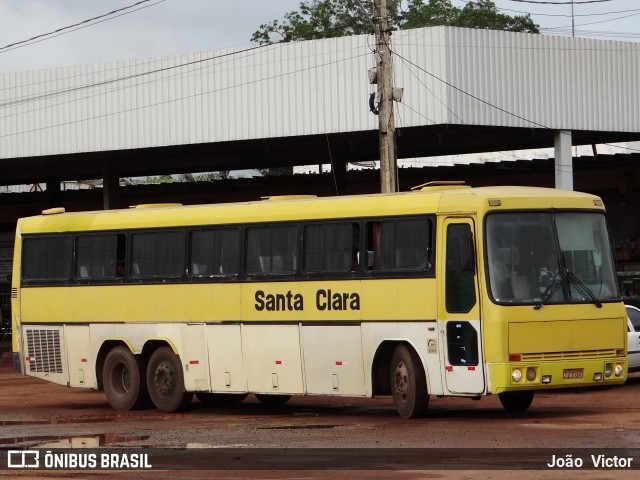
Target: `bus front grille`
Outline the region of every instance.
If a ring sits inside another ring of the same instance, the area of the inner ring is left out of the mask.
[[[63,373],[60,337],[60,331],[51,329],[26,329],[27,351],[27,361],[31,372],[46,373]]]
[[[605,349],[601,350],[589,350],[579,351],[557,352],[542,352],[522,354],[522,361],[528,361],[555,360],[564,360],[588,358],[597,358],[614,357],[618,355],[619,351],[615,349]]]

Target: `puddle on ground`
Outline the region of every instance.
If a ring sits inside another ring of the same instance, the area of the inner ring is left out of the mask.
[[[51,424],[51,421],[41,420],[0,420],[0,426],[32,425],[36,425]]]
[[[101,434],[100,435],[71,437],[67,436],[35,436],[13,437],[0,439],[0,446],[13,445],[27,446],[31,448],[94,448],[111,445],[146,440],[150,436],[131,435]]]
[[[11,426],[34,425],[45,425],[62,424],[85,423],[99,423],[113,420],[112,418],[94,417],[89,418],[69,417],[65,417],[61,418],[55,418],[48,420],[0,420],[0,426]]]

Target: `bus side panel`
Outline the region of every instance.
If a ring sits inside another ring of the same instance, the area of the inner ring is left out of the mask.
[[[303,394],[304,390],[300,345],[299,325],[251,325],[245,324],[241,326],[242,336],[242,346],[244,362],[247,374],[248,390],[257,393],[290,394]]]
[[[374,361],[375,355],[381,343],[388,339],[397,339],[399,336],[398,330],[400,324],[393,322],[376,322],[364,322],[361,327],[362,335],[363,357],[365,360],[365,382],[367,390],[367,396],[373,396],[373,389],[372,368]]]
[[[28,323],[56,323],[60,324],[72,321],[85,322],[89,320],[89,317],[79,318],[76,314],[78,307],[78,299],[74,294],[74,288],[60,287],[23,287],[21,290],[21,319],[23,324]],[[85,306],[88,310],[96,310],[96,306],[101,304],[93,302]],[[89,288],[95,292],[98,289]]]
[[[64,325],[64,339],[66,344],[67,360],[69,376],[69,387],[76,387],[97,388],[97,381],[95,373],[95,360],[92,354],[90,339],[90,327],[87,325],[80,325],[76,326],[68,325]]]
[[[322,394],[364,396],[368,394],[365,385],[364,367],[362,353],[362,346],[361,329],[359,325],[350,326],[302,325],[300,331],[303,351],[306,393],[311,394]]]
[[[211,390],[215,392],[234,392],[238,393],[247,391],[247,379],[243,362],[241,329],[240,324],[235,325],[209,325],[206,329],[206,335],[209,360],[209,370],[211,382]]]
[[[421,359],[425,370],[427,385],[427,390],[429,395],[439,395],[443,393],[443,387],[442,378],[443,370],[440,358],[440,352],[445,347],[438,343],[438,330],[436,321],[429,322],[404,322],[399,325],[399,334],[400,338],[405,338],[409,340]]]
[[[180,327],[179,343],[174,343],[180,346],[178,351],[183,366],[185,389],[187,391],[210,391],[210,379],[207,354],[207,347],[204,324],[185,324]]]

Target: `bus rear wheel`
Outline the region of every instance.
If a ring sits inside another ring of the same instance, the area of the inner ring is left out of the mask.
[[[184,386],[184,379],[182,367],[179,357],[168,346],[162,346],[154,351],[149,360],[147,372],[147,383],[151,400],[158,410],[169,413],[177,412],[185,409],[190,403],[193,396],[193,392],[186,392]]]
[[[503,408],[507,411],[517,412],[527,410],[531,404],[534,396],[534,391],[512,391],[510,392],[503,392],[498,395]]]
[[[142,357],[136,357],[126,346],[116,346],[109,351],[104,361],[102,377],[105,394],[110,404],[115,410],[124,411],[139,409],[147,406],[149,402],[149,395],[144,375],[145,369],[145,364]]]
[[[415,352],[404,345],[399,345],[395,348],[392,358],[390,368],[390,385],[395,407],[399,415],[403,418],[416,418],[426,415],[429,399],[426,385],[426,380],[423,368],[419,359]]]
[[[269,406],[276,406],[283,405],[291,399],[291,395],[275,394],[255,394],[255,397],[262,403]]]

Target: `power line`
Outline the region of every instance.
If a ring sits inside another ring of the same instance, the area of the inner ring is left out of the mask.
[[[206,91],[145,105],[137,106],[126,109],[90,117],[82,118],[52,125],[47,125],[29,130],[0,134],[0,138],[5,138],[13,136],[26,134],[58,127],[68,126],[99,119],[109,117],[160,106],[200,97],[223,91],[242,87],[299,73],[329,66],[341,62],[345,62],[368,55],[368,51],[354,56],[341,59],[292,71],[274,75],[229,86]],[[260,45],[253,48],[259,48],[272,47],[272,45]],[[136,77],[140,75],[134,75],[131,77]],[[192,64],[198,62],[188,62]],[[169,69],[174,67],[166,67]]]
[[[403,60],[444,84],[465,95],[479,102],[491,107],[508,115],[531,124],[542,128],[549,129],[549,127],[528,119],[517,114],[510,112],[509,111],[480,98],[444,80],[408,59],[407,59],[395,52],[394,54]]]
[[[622,19],[625,19],[639,15],[640,15],[640,12],[631,15],[627,15],[625,16],[619,17],[593,22],[578,24],[574,26],[578,27],[592,25],[614,21]],[[554,28],[555,27],[549,27],[550,28],[545,28],[542,30],[553,30]],[[568,28],[566,27],[556,27],[557,28]]]
[[[396,51],[392,52],[399,58],[418,69],[437,80],[463,94],[475,100],[501,112],[546,130],[553,130],[552,128],[514,113],[480,98],[444,80],[420,66],[395,52]],[[583,135],[576,135],[573,132],[571,135],[576,138],[587,141],[589,143],[595,143],[592,139]],[[600,144],[637,152],[640,150],[629,147],[622,147],[607,143],[600,143]]]
[[[557,1],[530,0],[510,0],[514,2],[524,3],[546,5],[575,5],[596,3],[600,3],[609,2],[613,0],[595,0]]]
[[[79,86],[35,95],[30,97],[23,97],[19,99],[0,104],[0,108],[13,106],[27,102],[41,100],[64,94],[72,93],[91,88],[102,86],[155,74],[193,65],[205,63],[213,60],[254,50],[265,48],[271,45],[260,45],[251,47],[239,51],[213,56],[176,65],[152,70],[145,72],[130,75]]]
[[[58,107],[68,104],[92,98],[96,96],[109,94],[130,88],[136,88],[149,83],[166,81],[176,77],[180,77],[192,74],[206,68],[206,64],[187,71],[178,72],[157,79],[153,78],[146,81],[133,83],[122,87],[117,87],[111,90],[106,90],[91,94],[81,97],[77,96],[67,101],[63,101],[55,104],[48,104],[43,107],[39,107],[29,110],[21,110],[18,112],[6,115],[0,116],[0,119],[23,115],[29,113]],[[0,108],[8,108],[22,104],[49,99],[57,96],[74,93],[78,91],[95,87],[102,86],[130,79],[132,77],[122,77],[100,83],[96,83],[80,86],[73,90],[62,90],[54,91],[28,97],[20,97],[4,104],[0,104]],[[274,49],[283,47],[287,44],[276,44],[274,45],[260,45],[243,50],[211,57],[192,62],[185,63],[166,68],[177,68],[185,66],[189,66],[194,63],[203,62],[225,58],[227,62],[234,62],[234,58],[228,58],[245,52],[263,48],[270,48]],[[158,69],[153,71],[139,74],[141,76],[158,72]],[[318,54],[314,54],[302,58],[318,58]],[[333,52],[327,52],[326,55],[336,54],[334,50]],[[362,48],[352,48],[357,52]],[[215,66],[222,65],[223,62],[215,64]],[[341,53],[347,53],[343,49]],[[299,73],[296,71],[290,73]]]
[[[552,17],[572,18],[573,17],[589,17],[598,16],[613,15],[623,13],[636,12],[640,11],[640,9],[632,9],[615,11],[607,12],[603,12],[584,14],[559,14],[543,13],[524,11],[516,10],[505,8],[498,8],[498,10],[535,16]]]
[[[592,13],[580,14],[563,14],[543,13],[527,11],[515,10],[507,8],[495,7],[500,11],[509,12],[537,17],[548,17],[571,18],[600,17],[604,17],[613,15],[633,13],[632,14],[619,17],[605,19],[595,22],[577,24],[573,27],[581,27],[594,24],[611,22],[635,16],[640,14],[640,9],[631,9]],[[640,34],[620,32],[618,35],[613,32],[604,32],[590,31],[588,33],[581,29],[580,36],[599,37],[607,37],[634,38]],[[575,5],[591,3],[599,3],[612,0],[600,0],[597,2],[580,1],[568,2],[554,2],[515,0],[510,0],[522,3],[545,5]],[[564,34],[571,35],[575,33],[571,26],[561,26],[557,27],[540,27],[540,32],[556,34]],[[473,1],[459,0],[465,3],[474,3]]]
[[[0,47],[0,53],[2,53],[26,46],[35,43],[59,36],[91,25],[86,25],[91,22],[108,17],[116,13],[132,9],[137,6],[153,0],[142,0],[134,4],[112,11],[108,13],[79,22],[78,23],[63,27],[47,33],[37,35],[29,39],[16,42]],[[152,6],[162,3],[167,0],[157,0]],[[108,19],[93,23],[92,25],[113,19],[109,17]],[[132,12],[127,12],[112,18],[115,18]],[[142,8],[146,8],[149,6],[141,7]]]

